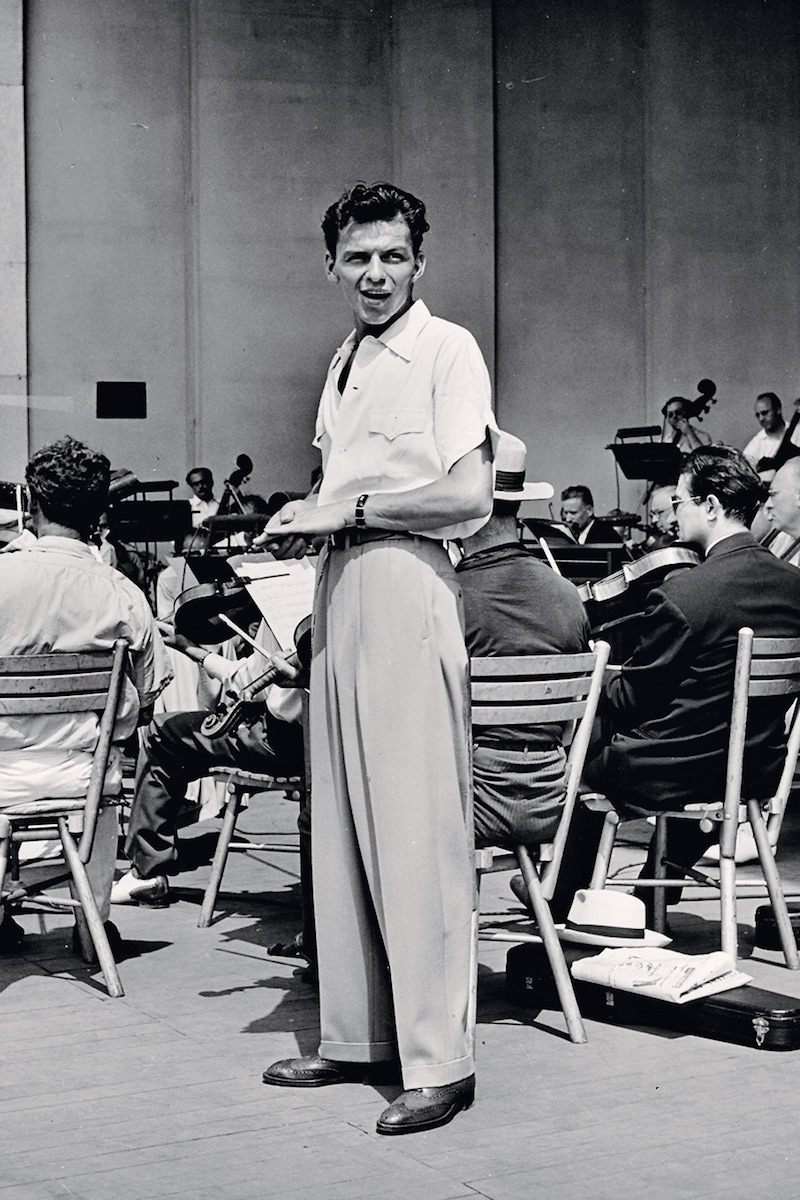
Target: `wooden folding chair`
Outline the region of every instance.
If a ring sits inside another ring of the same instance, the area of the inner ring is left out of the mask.
[[[735,960],[739,957],[736,909],[737,889],[766,887],[773,908],[787,968],[800,970],[800,961],[774,853],[800,750],[800,703],[795,703],[788,730],[785,756],[779,786],[774,796],[767,802],[742,796],[748,712],[751,700],[785,696],[787,709],[793,697],[800,696],[800,639],[755,637],[752,629],[746,627],[739,630],[734,679],[731,723],[728,744],[725,797],[720,801],[690,805],[684,809],[649,814],[655,816],[654,847],[656,877],[634,880],[636,888],[655,888],[653,927],[662,933],[666,928],[666,889],[693,883],[712,888],[720,893],[721,949]],[[710,833],[713,824],[719,826],[719,869],[713,874],[693,868],[686,871],[683,879],[667,876],[667,870],[676,866],[666,859],[669,820],[694,820]],[[737,830],[747,821],[751,827],[764,879],[737,879],[735,853]],[[607,848],[598,876],[599,886],[631,886],[631,879],[607,879],[611,847]]]
[[[237,821],[243,808],[247,807],[250,797],[255,793],[281,789],[292,799],[307,804],[311,778],[308,735],[308,695],[303,693],[304,763],[303,774],[289,777],[247,771],[232,767],[212,768],[210,775],[225,782],[228,796],[209,878],[204,895],[198,924],[198,928],[207,928],[211,923],[229,853],[234,852],[300,853],[298,839],[288,842],[265,842],[236,836]]]
[[[110,995],[118,998],[124,994],[107,936],[85,870],[91,856],[100,808],[110,802],[102,795],[124,675],[127,646],[125,640],[117,640],[111,653],[61,653],[0,658],[0,714],[7,716],[84,713],[94,711],[101,713],[98,740],[93,757],[87,795],[70,798],[42,799],[0,807],[0,896],[8,874],[10,887],[3,903],[14,911],[74,911],[83,945],[87,934],[96,952]],[[24,843],[59,838],[68,872],[25,887],[19,881],[19,846]],[[69,881],[72,897],[45,898],[41,893]]]
[[[305,780],[300,776],[284,777],[246,771],[231,767],[218,767],[211,770],[210,775],[226,783],[227,799],[223,819],[198,921],[198,928],[207,928],[211,924],[229,853],[233,852],[300,853],[297,840],[278,842],[259,841],[236,835],[236,824],[242,809],[247,807],[251,796],[257,793],[281,789],[292,799],[302,801],[305,789]]]
[[[567,787],[558,829],[552,842],[540,846],[537,867],[526,845],[517,845],[512,853],[495,847],[476,849],[476,866],[479,884],[481,875],[489,871],[521,869],[536,924],[536,932],[508,927],[498,930],[480,930],[480,936],[494,940],[543,942],[548,956],[572,1042],[586,1042],[586,1035],[549,905],[555,890],[574,809],[609,652],[608,643],[598,642],[593,652],[577,654],[472,658],[471,665],[472,721],[474,726],[575,723],[567,760]],[[615,814],[609,814],[609,822],[615,821]]]

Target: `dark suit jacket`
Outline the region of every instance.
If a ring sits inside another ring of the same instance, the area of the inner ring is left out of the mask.
[[[653,810],[722,799],[738,628],[750,625],[757,635],[800,637],[800,570],[776,559],[747,533],[740,533],[713,546],[702,564],[673,576],[651,593],[642,623],[640,644],[619,675],[607,684],[600,711],[612,721],[615,732],[593,775],[616,805],[628,803]],[[768,698],[750,702],[744,787],[750,796],[767,797],[774,791],[782,758],[785,700]]]

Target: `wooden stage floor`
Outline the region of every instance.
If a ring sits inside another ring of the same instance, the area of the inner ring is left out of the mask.
[[[22,955],[0,959],[0,1200],[267,1200],[460,1200],[469,1196],[505,1200],[688,1200],[694,1198],[796,1200],[800,1195],[796,1105],[800,1052],[770,1053],[692,1037],[587,1022],[588,1045],[570,1045],[560,1013],[525,1011],[504,997],[505,944],[482,943],[480,953],[477,1099],[474,1108],[440,1130],[395,1139],[375,1135],[375,1118],[398,1089],[355,1084],[305,1091],[264,1087],[261,1070],[276,1058],[314,1050],[317,1036],[317,996],[294,960],[268,958],[266,945],[291,938],[298,928],[297,858],[275,855],[231,857],[217,921],[208,931],[196,926],[207,866],[177,876],[173,903],[166,911],[119,907],[113,913],[128,947],[120,968],[126,996],[109,1000],[100,979],[70,954],[68,917],[24,917],[28,946]],[[743,964],[759,985],[800,997],[800,975],[781,968],[778,955],[754,949],[749,925],[758,900],[742,902]],[[713,947],[717,924],[711,902],[688,902],[671,913],[676,948],[693,952]],[[275,795],[257,800],[247,816],[249,829],[291,831],[296,806]],[[484,879],[482,912],[514,910],[505,874]],[[800,889],[800,835],[789,827],[779,862],[795,893]],[[635,843],[619,851],[626,862],[644,857]]]

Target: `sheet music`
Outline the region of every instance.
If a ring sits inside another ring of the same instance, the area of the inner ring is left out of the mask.
[[[228,560],[228,564],[245,585],[248,592],[283,650],[293,650],[295,646],[295,632],[300,622],[311,614],[314,590],[316,558],[312,562],[308,557],[298,560],[277,560],[270,553],[231,556]]]

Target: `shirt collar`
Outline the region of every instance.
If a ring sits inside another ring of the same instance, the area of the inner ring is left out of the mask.
[[[431,313],[423,301],[417,299],[405,313],[374,339],[381,342],[394,353],[407,361],[411,361],[415,344],[423,328],[431,319]],[[357,334],[354,329],[338,350],[338,361],[348,361]]]
[[[94,560],[95,556],[91,548],[87,543],[80,540],[54,535],[46,535],[37,539],[36,544],[28,548],[34,551],[56,551],[64,553],[72,553],[79,557],[88,557]]]
[[[748,546],[758,545],[757,541],[748,529],[743,531],[726,535],[714,541],[706,548],[704,557],[707,558],[712,554],[724,553]]]

